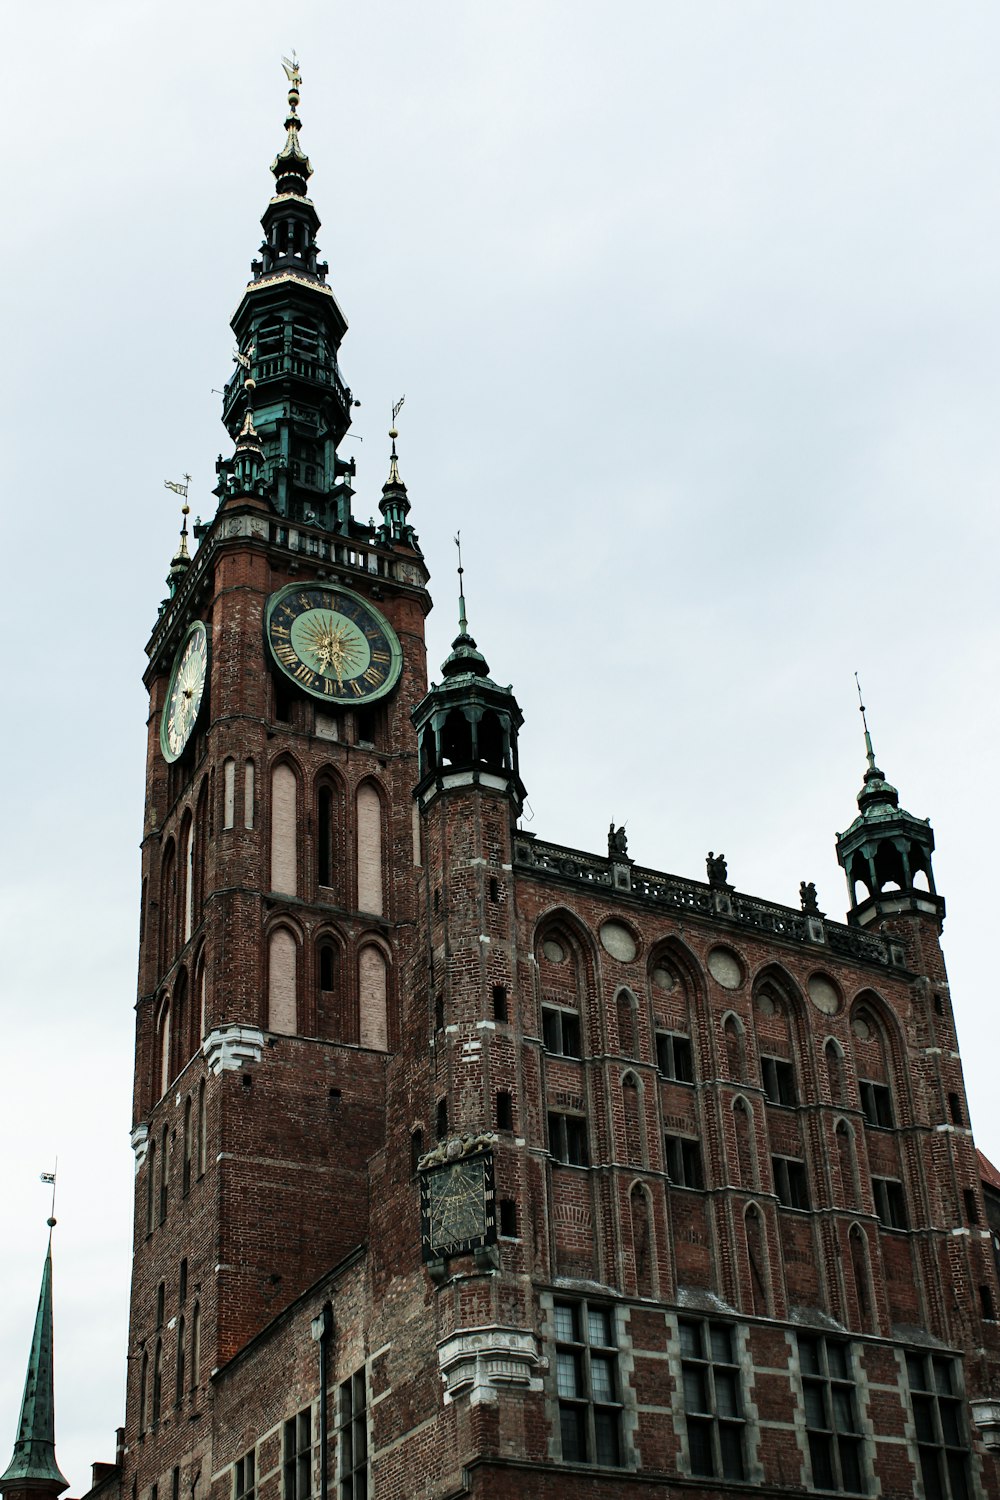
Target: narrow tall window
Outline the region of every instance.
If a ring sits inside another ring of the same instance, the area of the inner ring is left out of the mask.
[[[251,1450],[235,1462],[234,1470],[233,1500],[255,1500],[256,1478],[255,1449]]]
[[[183,920],[183,943],[188,942],[192,936],[194,921],[194,869],[195,825],[193,818],[188,821],[186,830],[183,855],[184,861],[184,897]]]
[[[231,757],[224,761],[223,772],[223,829],[227,830],[233,828],[235,815],[235,762]]]
[[[724,1023],[724,1035],[728,1070],[730,1078],[738,1082],[746,1082],[746,1060],[745,1041],[742,1027],[735,1016],[729,1015]]]
[[[801,1335],[797,1337],[804,1407],[814,1488],[822,1490],[859,1494],[865,1491],[862,1469],[862,1445],[850,1346],[846,1344],[819,1336]]]
[[[499,1131],[513,1131],[513,1097],[511,1091],[501,1090],[496,1093],[496,1126]]]
[[[268,1027],[273,1032],[286,1035],[294,1035],[297,1031],[297,944],[294,936],[287,928],[279,928],[270,935],[269,951]]]
[[[140,1434],[145,1432],[147,1424],[147,1396],[149,1363],[148,1354],[144,1349],[142,1356],[140,1375],[139,1402],[139,1419],[138,1426]]]
[[[923,1352],[911,1352],[906,1357],[909,1389],[925,1495],[933,1500],[968,1500],[972,1492],[969,1474],[969,1443],[963,1402],[958,1384],[956,1360]]]
[[[876,1213],[883,1226],[895,1229],[906,1229],[908,1224],[905,1195],[902,1183],[895,1179],[873,1177],[872,1182]]]
[[[186,1362],[185,1321],[183,1314],[178,1318],[177,1332],[175,1384],[175,1394],[174,1399],[175,1405],[181,1405],[185,1391]]]
[[[318,795],[317,824],[317,876],[318,884],[323,887],[331,887],[333,883],[333,813],[334,801],[332,787],[325,785],[320,787]]]
[[[613,1330],[613,1310],[589,1302],[556,1302],[554,1309],[556,1348],[556,1382],[559,1406],[562,1460],[611,1467],[621,1466],[621,1403],[617,1345]]]
[[[670,1181],[673,1186],[701,1189],[704,1187],[704,1178],[699,1140],[667,1134],[664,1138],[666,1169]]]
[[[297,782],[295,774],[289,765],[282,763],[273,768],[271,783],[271,890],[288,895],[297,895]]]
[[[745,1479],[744,1424],[740,1371],[735,1353],[733,1328],[725,1323],[680,1319],[679,1326],[682,1360],[683,1391],[691,1470],[693,1476],[739,1480]]]
[[[169,1173],[169,1156],[170,1156],[168,1128],[165,1124],[161,1132],[160,1151],[159,1223],[163,1224],[166,1218],[168,1205]]]
[[[372,944],[362,949],[358,962],[359,1028],[359,1039],[362,1046],[384,1051],[388,1050],[387,1021],[387,970],[386,961],[381,951]]]
[[[363,1368],[340,1385],[338,1419],[339,1465],[340,1479],[339,1488],[340,1500],[368,1500],[368,1458],[365,1372]]]
[[[436,1109],[436,1137],[438,1141],[442,1140],[448,1135],[448,1113],[447,1100],[442,1097],[438,1102]]]
[[[285,1422],[283,1432],[283,1500],[309,1500],[312,1488],[312,1417],[311,1408],[307,1408]]]
[[[787,1107],[794,1107],[797,1102],[793,1064],[788,1060],[771,1056],[761,1056],[762,1081],[765,1094],[769,1102]]]
[[[199,1383],[201,1351],[201,1330],[200,1303],[196,1301],[192,1310],[191,1323],[191,1343],[190,1374],[191,1386],[193,1390]]]
[[[171,1011],[169,1001],[164,1001],[160,1010],[157,1057],[158,1061],[157,1078],[158,1087],[156,1093],[157,1098],[162,1097],[168,1089],[171,1075]]]
[[[189,1193],[191,1184],[193,1142],[192,1137],[192,1102],[189,1095],[185,1101],[183,1119],[183,1133],[182,1182],[182,1193],[185,1197]]]
[[[198,1099],[198,1122],[197,1126],[198,1148],[198,1173],[199,1177],[203,1175],[206,1169],[207,1153],[207,1138],[206,1086],[203,1079],[199,1084]]]
[[[831,1039],[826,1044],[824,1051],[827,1070],[827,1075],[831,1101],[836,1105],[844,1105],[844,1065],[843,1058],[835,1041]]]
[[[509,1018],[508,1011],[508,996],[506,987],[502,985],[496,985],[492,987],[493,1019],[499,1022],[507,1022]]]
[[[247,759],[245,763],[244,790],[244,827],[249,830],[254,828],[255,792],[255,771],[253,759]]]
[[[159,1422],[162,1390],[162,1341],[158,1338],[155,1347],[153,1366],[151,1415],[151,1424],[155,1426]]]
[[[358,906],[361,911],[383,915],[382,822],[382,805],[377,790],[367,782],[359,788],[357,794],[357,866]]]
[[[774,1189],[779,1201],[785,1207],[804,1210],[809,1208],[808,1182],[805,1164],[802,1160],[772,1156],[772,1168],[774,1180]]]
[[[891,1128],[894,1123],[890,1090],[887,1085],[862,1078],[859,1082],[859,1091],[862,1110],[867,1124],[874,1127]]]
[[[155,1223],[156,1193],[155,1187],[157,1162],[156,1157],[156,1141],[151,1141],[148,1147],[146,1162],[147,1181],[146,1230],[147,1235],[152,1233]]]

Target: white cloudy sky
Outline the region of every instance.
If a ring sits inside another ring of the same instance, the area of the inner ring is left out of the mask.
[[[453,530],[464,531],[471,624],[498,677],[514,683],[526,716],[521,759],[539,835],[600,850],[610,817],[625,821],[639,862],[700,878],[706,849],[725,850],[738,888],[795,904],[800,878],[814,879],[831,916],[846,908],[833,836],[850,821],[864,763],[852,672],[861,670],[879,757],[911,811],[934,821],[939,885],[949,902],[946,944],[979,1143],[1000,1157],[994,943],[996,596],[1000,297],[997,286],[1000,14],[994,4],[908,0],[621,0],[300,1],[294,8],[228,0],[50,0],[5,17],[0,63],[5,168],[0,426],[4,464],[2,880],[4,1298],[0,1302],[0,1464],[13,1440],[45,1233],[40,1171],[61,1161],[57,1266],[58,1455],[77,1495],[121,1418],[131,1214],[130,1084],[145,712],[140,676],[177,522],[162,479],[192,472],[194,509],[209,514],[232,313],[255,251],[283,114],[282,51],[302,56],[304,134],[334,287],[351,323],[342,365],[358,397],[359,514],[373,513],[385,471],[389,405],[405,391],[400,456],[439,604],[429,626],[433,661],[443,658],[453,621]]]

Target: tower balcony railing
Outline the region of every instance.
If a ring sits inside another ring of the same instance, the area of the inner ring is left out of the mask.
[[[631,865],[627,862],[541,841],[521,833],[515,840],[514,866],[526,872],[576,887],[621,895],[658,910],[681,912],[761,933],[795,945],[825,947],[832,953],[881,968],[904,967],[902,946],[874,934],[809,913],[735,892],[729,887],[718,887]],[[623,863],[628,873],[623,884]]]

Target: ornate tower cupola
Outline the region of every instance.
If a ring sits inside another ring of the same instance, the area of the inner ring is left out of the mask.
[[[511,799],[517,815],[527,795],[519,775],[517,733],[524,720],[510,686],[501,687],[490,678],[488,665],[469,632],[462,580],[463,570],[459,552],[459,632],[441,669],[445,681],[433,685],[413,712],[412,719],[418,735],[420,755],[420,780],[415,791],[421,806],[426,807],[446,788],[474,785],[503,793]]]
[[[7,1500],[22,1500],[26,1497],[57,1497],[69,1486],[60,1470],[55,1457],[54,1424],[53,1339],[51,1230],[56,1220],[49,1219],[50,1237],[45,1260],[23,1395],[18,1433],[10,1463],[0,1479],[0,1491]]]
[[[407,518],[411,508],[405,484],[400,477],[396,447],[398,432],[395,425],[395,419],[402,404],[402,400],[393,408],[393,425],[389,432],[392,444],[389,475],[383,489],[379,507],[384,519],[380,531],[382,541],[387,545],[402,541],[419,552],[416,535]]]
[[[867,765],[863,785],[858,797],[859,815],[843,834],[837,835],[837,857],[847,876],[851,899],[850,922],[866,927],[885,917],[905,912],[922,912],[943,921],[945,901],[936,894],[931,859],[935,841],[929,820],[918,819],[899,806],[899,794],[877,766],[862,703]]]
[[[336,357],[348,324],[326,280],[329,266],[320,260],[316,236],[321,222],[306,189],[313,169],[299,142],[301,123],[298,113],[301,76],[296,60],[284,64],[289,83],[285,144],[271,165],[276,188],[261,221],[265,233],[259,259],[251,262],[252,277],[231,322],[239,348],[238,365],[224,392],[223,419],[236,443],[244,433],[248,396],[244,375],[249,374],[255,385],[253,421],[263,454],[263,475],[277,511],[292,520],[347,534],[352,532],[350,479],[355,461],[340,459],[337,450],[350,425],[353,399],[341,376]]]

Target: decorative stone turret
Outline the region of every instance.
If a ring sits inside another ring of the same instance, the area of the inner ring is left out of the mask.
[[[524,720],[510,686],[501,687],[490,678],[488,665],[469,632],[462,581],[463,570],[459,553],[459,632],[441,669],[445,681],[433,685],[412,715],[420,746],[420,780],[415,791],[421,806],[426,807],[440,791],[452,787],[475,785],[506,793],[513,802],[515,814],[519,814],[527,793],[519,777],[517,734]]]
[[[53,1327],[51,1231],[56,1220],[49,1218],[50,1235],[44,1266],[22,1402],[18,1433],[11,1462],[0,1479],[0,1493],[8,1500],[59,1496],[69,1485],[56,1463],[54,1436]]]
[[[858,795],[859,816],[837,840],[837,857],[847,876],[851,899],[848,921],[866,927],[885,917],[914,912],[930,915],[941,921],[944,916],[944,901],[935,891],[931,859],[935,841],[929,820],[916,818],[899,806],[899,795],[876,763],[862,704],[867,761],[864,783]]]

